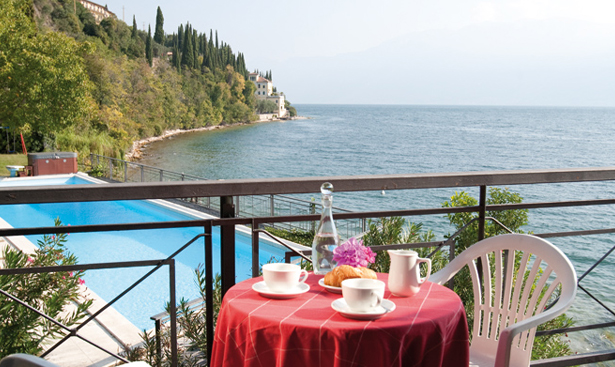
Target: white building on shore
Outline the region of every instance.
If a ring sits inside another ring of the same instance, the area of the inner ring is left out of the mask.
[[[285,117],[288,113],[285,107],[285,99],[282,93],[278,94],[273,92],[273,87],[272,82],[256,73],[249,73],[249,80],[253,82],[256,86],[256,90],[255,95],[258,100],[270,100],[276,103],[277,109],[274,115],[279,118]]]
[[[93,15],[95,19],[97,24],[101,22],[104,19],[110,17],[115,17],[114,13],[108,10],[107,5],[103,6],[88,0],[79,0],[80,3]]]

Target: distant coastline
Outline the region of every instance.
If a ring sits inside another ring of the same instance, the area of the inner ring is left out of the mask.
[[[296,116],[288,119],[280,119],[276,118],[270,119],[262,119],[251,122],[228,124],[222,124],[191,129],[178,129],[168,130],[158,136],[146,138],[133,142],[131,149],[125,154],[125,159],[131,161],[135,161],[142,158],[142,147],[153,142],[160,141],[173,136],[181,134],[219,129],[234,126],[239,126],[252,124],[256,123],[281,121],[300,120],[310,119],[309,117],[301,116]]]

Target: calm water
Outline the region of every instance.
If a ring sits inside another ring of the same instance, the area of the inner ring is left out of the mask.
[[[146,147],[143,163],[213,179],[416,173],[615,166],[615,145],[612,141],[615,131],[615,108],[489,107],[320,105],[297,105],[298,113],[311,119],[267,123],[182,135]],[[334,205],[354,210],[370,210],[439,207],[455,193],[453,189],[394,191],[335,195]],[[536,210],[530,211],[530,225],[523,230],[538,233],[615,227],[613,206],[588,208]],[[526,202],[591,199],[615,197],[615,183],[583,183],[575,184],[516,186],[509,188],[520,193]],[[570,257],[580,275],[611,247],[615,245],[615,235],[601,235],[551,240]],[[610,256],[581,283],[604,302],[615,308],[612,296],[615,291],[614,261]],[[587,297],[581,294],[570,312],[580,325],[599,320],[611,320],[610,315]],[[614,336],[604,331],[571,334],[573,346],[578,352],[611,348],[610,341]],[[411,218],[433,230],[440,239],[452,229],[442,216]],[[464,189],[477,198],[478,188]]]

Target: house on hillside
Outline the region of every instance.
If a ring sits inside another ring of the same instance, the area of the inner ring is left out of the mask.
[[[87,0],[78,0],[86,9],[92,13],[97,23],[100,23],[104,19],[110,17],[115,17],[114,13],[108,10],[107,5],[103,6]]]
[[[262,100],[270,100],[276,103],[277,108],[276,113],[277,117],[281,118],[286,116],[288,112],[285,107],[285,99],[283,94],[273,93],[273,87],[272,82],[256,73],[249,73],[249,80],[253,82],[256,86],[256,90],[255,95],[257,99]]]

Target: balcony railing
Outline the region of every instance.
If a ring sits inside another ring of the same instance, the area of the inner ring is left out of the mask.
[[[84,225],[78,226],[11,229],[0,229],[0,237],[35,234],[93,232],[146,229],[150,228],[203,227],[207,289],[206,305],[207,315],[207,340],[213,340],[212,287],[213,283],[211,241],[211,227],[220,226],[221,248],[220,252],[222,288],[223,295],[235,282],[235,226],[248,225],[257,233],[262,224],[285,222],[318,221],[319,214],[241,218],[236,218],[233,196],[263,195],[315,194],[323,182],[331,182],[338,192],[378,191],[383,190],[411,190],[437,188],[480,188],[479,205],[468,207],[436,208],[340,213],[336,214],[336,219],[359,219],[400,216],[442,215],[452,213],[470,212],[478,213],[479,231],[477,241],[483,238],[487,211],[607,205],[615,205],[615,198],[607,198],[588,200],[491,205],[487,205],[486,196],[488,186],[544,184],[611,181],[615,180],[615,167],[598,168],[476,172],[459,173],[326,177],[318,177],[205,181],[125,183],[107,185],[83,185],[0,188],[0,205],[67,202],[80,202],[122,200],[191,198],[214,198],[219,203],[221,219],[155,223],[123,223],[104,225]],[[569,366],[615,359],[615,349],[532,362],[533,366]],[[565,232],[535,234],[541,237],[588,236],[596,234],[615,233],[615,227]],[[258,273],[259,234],[252,235],[253,275]],[[542,333],[560,333],[614,326],[612,322],[595,325],[585,325],[565,330],[546,331]],[[192,244],[193,240],[167,258],[148,265],[158,268],[166,264],[172,269],[174,256],[182,249]],[[1,269],[0,275],[24,272],[23,269]],[[445,241],[437,243],[412,244],[411,247],[445,245]],[[174,298],[174,275],[170,275],[170,299]],[[77,267],[85,269],[112,265],[84,264]],[[602,261],[613,249],[603,255],[597,255],[597,262]],[[174,350],[172,365],[177,366],[177,354]],[[129,266],[146,264],[111,264],[115,266]],[[74,336],[78,330],[70,330],[67,335]],[[171,323],[175,323],[175,314],[171,312]],[[582,218],[576,218],[576,222],[583,223]]]
[[[152,182],[201,181],[209,179],[193,175],[182,173],[142,164],[94,154],[90,154],[80,165],[87,170],[94,170],[98,177],[108,179],[114,182]],[[235,217],[242,217],[287,216],[318,213],[322,212],[322,204],[318,201],[311,201],[291,196],[275,194],[267,195],[248,195],[234,196],[233,201],[235,212]],[[366,221],[363,217],[358,219],[342,220],[337,221],[338,234],[345,239],[358,235],[366,230]],[[183,200],[197,205],[218,216],[220,211],[219,201],[213,200],[209,197],[191,197]],[[271,227],[289,230],[295,229],[314,232],[315,221],[283,222],[270,223]],[[333,214],[349,212],[349,210],[333,206]]]

